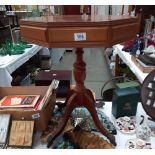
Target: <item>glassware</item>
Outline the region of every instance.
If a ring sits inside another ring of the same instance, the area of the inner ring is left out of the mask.
[[[149,141],[150,140],[151,132],[151,131],[147,124],[147,118],[142,115],[141,116],[141,120],[139,124],[138,122],[136,133],[136,137],[139,139],[141,139],[145,141]]]

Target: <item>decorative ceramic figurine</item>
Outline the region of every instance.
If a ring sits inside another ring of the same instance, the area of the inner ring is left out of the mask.
[[[146,49],[144,49],[144,53],[149,54],[150,53],[152,55],[153,54],[153,55],[155,55],[155,47],[153,45],[150,45]],[[152,54],[151,53],[152,53]]]

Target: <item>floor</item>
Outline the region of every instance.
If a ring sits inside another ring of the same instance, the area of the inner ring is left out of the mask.
[[[102,48],[85,48],[84,51],[84,60],[87,65],[86,67],[86,71],[87,73],[85,83],[86,87],[94,91],[96,95],[96,99],[100,99],[101,97],[101,89],[105,82],[111,78],[111,74],[108,66],[105,60],[104,53],[104,49]],[[52,66],[52,69],[63,70],[73,70],[73,64],[75,60],[75,50],[72,51],[74,52],[65,52],[65,53],[59,64],[55,65]],[[111,87],[109,83],[105,89],[105,90],[109,87]],[[72,84],[75,84],[74,78],[71,79],[73,79]]]

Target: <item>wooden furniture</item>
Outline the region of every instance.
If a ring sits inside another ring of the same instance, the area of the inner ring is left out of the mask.
[[[80,5],[63,5],[64,15],[80,15]]]
[[[90,16],[91,12],[91,5],[86,5],[80,6],[82,5],[63,5],[63,12],[64,10],[63,14],[66,15],[79,15],[85,13],[85,14],[89,14]]]
[[[0,12],[0,47],[3,42],[4,44],[7,38],[12,39],[11,32],[11,28],[9,24],[9,20],[8,17],[5,16],[5,12],[1,11]]]
[[[76,15],[72,16],[72,15],[65,15],[63,16],[55,16],[37,17],[27,18],[20,20],[20,22],[21,34],[30,42],[36,43],[50,48],[51,47],[58,47],[69,48],[76,47],[74,48],[81,47],[79,48],[88,47],[110,47],[115,44],[118,43],[128,40],[135,36],[138,33],[139,29],[138,31],[139,22],[137,17],[123,16],[94,16]],[[82,32],[86,33],[86,40],[79,41],[75,41],[74,39],[74,35],[75,33],[79,33]]]
[[[72,79],[72,74],[71,70],[52,70],[50,71],[40,71],[38,75],[35,80],[35,85],[38,86],[46,86],[50,85],[53,80],[54,79],[59,80],[59,86],[56,92],[56,97],[66,97],[70,87]]]
[[[84,86],[84,81],[86,77],[86,65],[83,60],[83,52],[82,48],[87,47],[109,47],[117,43],[119,43],[132,38],[138,33],[138,27],[139,25],[137,17],[123,16],[98,16],[76,15],[72,16],[71,14],[67,16],[57,16],[37,17],[24,19],[20,21],[21,34],[27,41],[39,44],[43,46],[50,47],[63,47],[72,48],[72,47],[76,48],[76,61],[74,64],[74,76],[76,83],[75,87],[69,91],[68,96],[66,100],[66,107],[63,121],[60,128],[54,137],[49,138],[48,148],[52,144],[53,140],[62,132],[68,120],[73,109],[79,106],[83,106],[87,108],[91,114],[93,119],[96,126],[103,135],[107,136],[112,144],[116,146],[115,137],[108,132],[101,124],[97,115],[94,104],[95,101],[92,92]]]
[[[155,5],[136,5],[135,7],[135,11],[136,15],[141,14],[140,30],[140,31],[143,35],[144,34],[145,22],[146,19],[150,19],[151,14],[152,15],[155,16]]]

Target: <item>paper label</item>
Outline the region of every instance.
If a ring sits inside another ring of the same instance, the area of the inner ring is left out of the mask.
[[[77,41],[82,41],[86,40],[86,32],[82,32],[84,33],[74,33],[74,40]]]
[[[36,119],[40,118],[40,115],[41,114],[37,113],[32,115],[32,119]]]
[[[11,105],[14,105],[21,104],[22,99],[17,97],[13,97],[12,99],[11,97]]]

